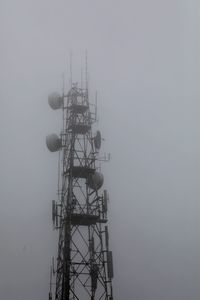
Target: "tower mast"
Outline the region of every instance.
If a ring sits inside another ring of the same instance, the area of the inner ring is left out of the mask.
[[[101,191],[103,183],[103,176],[99,171],[97,165],[99,159],[99,152],[101,145],[101,135],[99,131],[94,135],[92,131],[92,126],[96,120],[96,109],[92,112],[88,97],[88,90],[87,83],[85,88],[79,88],[77,84],[72,84],[67,94],[60,95],[56,93],[49,95],[49,103],[52,109],[57,109],[61,108],[63,111],[63,120],[64,128],[59,137],[54,134],[47,136],[46,141],[48,149],[52,152],[58,151],[62,151],[59,194],[58,201],[52,201],[52,216],[54,227],[59,232],[57,262],[56,269],[52,268],[55,282],[51,281],[51,286],[49,294],[49,300],[71,300],[75,299],[80,300],[113,300],[112,285],[113,272],[112,253],[109,249],[109,240],[107,222],[107,210],[108,194],[106,190]]]

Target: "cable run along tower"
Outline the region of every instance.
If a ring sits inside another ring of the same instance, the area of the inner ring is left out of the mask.
[[[106,190],[102,190],[103,182],[103,177],[98,168],[98,162],[108,159],[99,157],[99,153],[101,146],[101,134],[99,130],[94,134],[92,130],[93,125],[96,121],[96,105],[89,104],[89,97],[87,83],[85,88],[79,88],[77,84],[72,84],[67,94],[64,91],[62,96],[57,93],[53,93],[49,96],[48,101],[51,108],[55,110],[62,109],[63,129],[60,135],[52,134],[47,136],[46,141],[48,149],[52,152],[60,151],[60,169],[58,193],[58,201],[52,200],[52,217],[54,228],[58,230],[58,249],[57,258],[54,267],[54,259],[52,264],[49,296],[49,300],[113,300],[112,284],[113,272],[112,252],[109,249],[109,237],[107,223],[107,212],[108,194]]]

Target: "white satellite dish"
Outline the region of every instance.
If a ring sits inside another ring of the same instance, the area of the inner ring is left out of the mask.
[[[94,138],[94,145],[97,150],[99,150],[101,146],[101,134],[99,130],[98,132],[97,130],[96,135]]]
[[[48,102],[51,108],[54,110],[62,108],[63,102],[63,98],[56,92],[54,92],[48,96]]]
[[[61,138],[60,138],[55,134],[51,134],[47,136],[46,138],[46,142],[47,148],[50,150],[48,151],[54,152],[59,151],[62,146],[62,142]]]
[[[91,189],[97,190],[101,188],[103,184],[104,180],[103,174],[99,172],[95,172],[95,173],[89,176],[88,180],[88,184]]]

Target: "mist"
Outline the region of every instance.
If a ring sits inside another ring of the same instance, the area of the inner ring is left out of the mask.
[[[109,214],[110,247],[113,251],[114,269],[113,291],[115,300],[125,299],[146,300],[197,300],[200,296],[200,221],[199,217],[200,203],[200,142],[199,135],[200,87],[199,83],[200,71],[200,5],[197,0],[137,1],[43,0],[28,0],[8,1],[0,0],[0,138],[1,142],[0,157],[0,282],[1,298],[5,300],[15,299],[42,300],[48,298],[51,257],[57,252],[57,238],[52,229],[51,214],[51,200],[56,198],[58,170],[58,155],[49,152],[45,144],[46,135],[53,132],[59,133],[61,128],[61,114],[50,109],[47,101],[49,92],[62,90],[64,73],[65,89],[69,88],[70,66],[69,56],[72,52],[73,81],[80,82],[85,66],[85,50],[88,55],[90,101],[95,102],[94,91],[98,90],[98,126],[105,140],[100,151],[111,153],[111,161],[101,166],[105,179],[104,188],[108,189],[110,197]]]

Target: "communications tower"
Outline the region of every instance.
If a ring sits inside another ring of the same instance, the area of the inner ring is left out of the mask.
[[[52,200],[52,216],[54,228],[57,229],[59,234],[57,259],[54,266],[54,261],[51,270],[51,274],[49,300],[113,300],[112,284],[113,272],[112,252],[109,249],[109,239],[107,223],[107,210],[108,194],[106,190],[102,191],[103,177],[98,168],[99,161],[106,160],[99,157],[99,152],[101,145],[101,134],[99,130],[94,134],[92,129],[93,125],[96,121],[96,105],[89,104],[89,97],[87,83],[85,88],[78,87],[78,84],[71,84],[69,91],[60,95],[57,93],[53,93],[49,96],[48,101],[51,108],[55,110],[62,109],[63,129],[60,135],[52,134],[46,137],[46,142],[48,149],[52,152],[58,151],[62,154],[60,157],[60,169],[58,193],[58,201]]]

